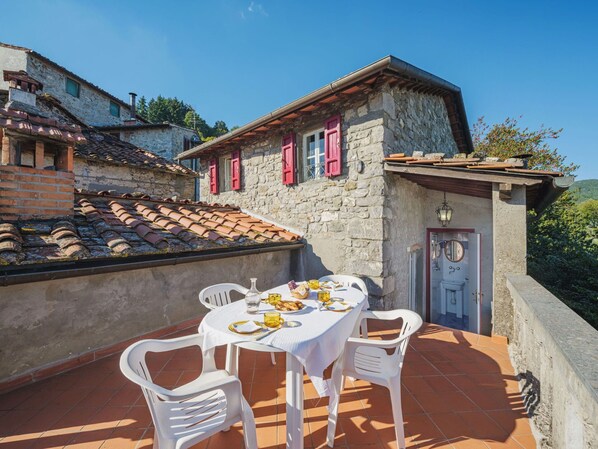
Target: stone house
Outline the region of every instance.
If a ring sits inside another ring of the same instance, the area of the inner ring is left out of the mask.
[[[54,98],[80,122],[111,134],[119,139],[153,152],[166,159],[173,160],[178,153],[188,149],[199,141],[197,133],[190,129],[167,123],[159,124],[151,124],[136,115],[135,104],[136,94],[131,93],[129,104],[55,62],[33,50],[0,42],[0,70],[17,71],[25,71],[33,78],[39,80],[44,86],[44,92]],[[8,82],[0,79],[0,94],[8,92]]]
[[[389,56],[335,81],[232,132],[182,153],[179,160],[198,158],[202,200],[238,205],[291,228],[305,237],[308,246],[301,257],[305,278],[316,278],[329,272],[350,274],[366,278],[373,306],[380,308],[412,308],[422,314],[426,320],[486,334],[511,335],[512,300],[506,288],[505,273],[526,273],[526,214],[529,209],[540,210],[557,197],[572,181],[557,174],[526,171],[523,159],[500,163],[472,157],[473,148],[461,92],[457,86],[396,58]],[[452,210],[450,223],[439,224],[438,215],[444,200]]]
[[[6,138],[13,140],[6,148],[5,164],[34,167],[57,167],[56,152],[51,150],[52,135],[41,135],[35,127],[44,123],[76,128],[82,134],[82,138],[72,143],[73,161],[73,171],[75,175],[75,187],[97,191],[110,190],[121,193],[150,192],[154,195],[164,197],[175,196],[185,198],[197,198],[197,181],[195,172],[145,149],[117,138],[87,125],[70,112],[58,99],[44,92],[44,85],[26,73],[5,70],[3,78],[10,83],[5,109],[0,110],[0,130],[5,130]],[[33,133],[40,142],[49,141],[43,159],[35,159],[33,151],[26,150],[28,139]]]

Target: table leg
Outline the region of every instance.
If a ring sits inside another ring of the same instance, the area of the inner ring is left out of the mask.
[[[291,354],[287,352],[286,355],[286,413],[287,417],[286,428],[286,449],[303,449],[304,445],[304,441],[303,426],[304,422],[303,415],[304,397],[303,382],[303,367],[299,361]]]

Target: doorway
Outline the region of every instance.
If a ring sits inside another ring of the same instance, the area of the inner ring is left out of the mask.
[[[480,298],[481,284],[480,234],[475,233],[474,229],[458,229],[434,228],[427,231],[427,268],[426,317],[429,322],[456,329],[480,333],[481,303]]]

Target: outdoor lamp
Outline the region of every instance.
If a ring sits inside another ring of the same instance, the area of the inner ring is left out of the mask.
[[[444,192],[444,199],[441,205],[436,209],[436,213],[439,221],[443,227],[447,227],[450,222],[452,218],[453,209],[449,206],[446,200],[446,192]]]

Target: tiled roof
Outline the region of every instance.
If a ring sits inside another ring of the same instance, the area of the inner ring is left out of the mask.
[[[128,142],[123,141],[109,134],[98,132],[91,128],[83,129],[83,133],[87,140],[85,144],[76,145],[74,155],[76,157],[144,168],[169,172],[184,175],[195,175],[195,172],[179,164],[173,162],[156,154]]]
[[[0,265],[28,265],[79,259],[102,259],[136,255],[153,255],[158,256],[170,253],[182,253],[279,243],[291,243],[300,240],[299,235],[250,215],[233,206],[167,199],[155,200],[145,195],[126,194],[122,196],[116,196],[77,192],[75,202],[75,216],[71,219],[21,221],[16,223],[0,222]]]
[[[87,159],[122,165],[139,167],[184,175],[195,176],[195,172],[182,165],[173,162],[135,145],[121,140],[111,135],[85,125],[65,108],[59,100],[48,94],[42,94],[37,97],[37,102],[44,112],[53,117],[58,117],[65,121],[73,122],[81,126],[83,134],[87,140],[86,142],[75,146],[74,156]]]
[[[8,108],[0,108],[0,128],[8,129],[23,134],[45,137],[59,141],[69,143],[78,143],[85,142],[85,137],[81,132],[81,127],[77,125],[62,122],[52,118],[48,118]]]
[[[516,157],[502,161],[497,158],[456,157],[452,158],[444,158],[443,154],[437,153],[419,157],[407,156],[403,153],[397,153],[385,158],[385,162],[404,164],[410,166],[422,166],[462,168],[473,170],[496,171],[504,171],[514,173],[560,177],[564,176],[562,172],[531,169],[526,168],[524,159]]]

